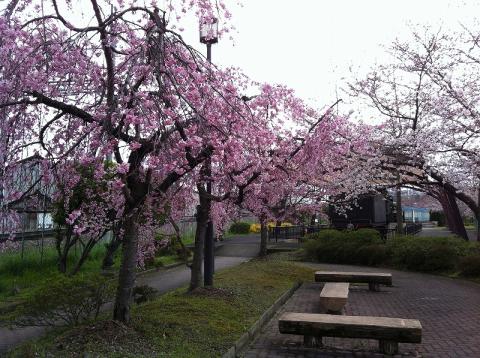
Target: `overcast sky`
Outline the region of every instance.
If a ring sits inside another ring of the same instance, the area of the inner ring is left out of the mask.
[[[243,7],[232,6],[233,16],[232,20],[237,29],[233,42],[227,39],[223,39],[213,47],[213,61],[219,64],[239,67],[254,80],[285,84],[295,89],[300,96],[307,99],[314,99],[320,106],[334,102],[336,95],[336,87],[340,88],[345,81],[341,79],[350,76],[349,70],[351,66],[361,72],[374,65],[376,61],[381,62],[385,52],[381,45],[388,45],[395,37],[404,38],[408,36],[412,25],[430,25],[437,29],[440,25],[445,30],[456,28],[462,23],[472,23],[474,14],[480,14],[480,1],[426,0],[286,0],[243,0]],[[198,43],[198,25],[192,20],[192,25],[185,28],[184,36],[192,44]],[[237,3],[233,0],[225,0],[226,5]],[[205,49],[199,43],[197,47],[205,53]]]

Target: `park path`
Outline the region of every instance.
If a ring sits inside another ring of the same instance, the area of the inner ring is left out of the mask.
[[[451,232],[451,231],[444,227],[423,227],[421,231],[417,234],[417,236],[424,237],[446,237],[455,235]],[[476,230],[474,229],[467,229],[467,234],[469,238],[470,241],[475,241],[477,240],[476,235]]]
[[[451,358],[480,358],[480,285],[469,281],[425,274],[393,270],[341,265],[321,264],[307,264],[316,269],[343,271],[358,271],[389,272],[393,273],[393,287],[382,287],[382,292],[371,292],[364,286],[351,286],[348,302],[345,311],[347,315],[364,315],[420,319],[423,328],[422,344],[400,344],[400,356],[406,357]],[[325,347],[319,349],[303,348],[301,336],[280,334],[278,330],[278,313],[267,325],[245,354],[245,358],[268,357],[383,357],[381,353],[376,353],[378,345],[377,341],[356,339],[324,338]],[[319,300],[322,283],[307,283],[302,286],[282,308],[279,313],[287,311],[298,312],[323,313]]]
[[[249,236],[228,239],[221,243],[216,250],[215,267],[216,271],[235,266],[250,259],[258,254],[259,246],[259,239],[258,235],[247,235]],[[161,294],[186,285],[190,279],[190,269],[185,266],[179,266],[174,268],[146,273],[139,276],[137,279],[137,285],[148,285],[154,288]],[[12,329],[0,327],[0,357],[15,346],[32,339],[38,338],[45,334],[48,328],[42,327],[28,327]]]

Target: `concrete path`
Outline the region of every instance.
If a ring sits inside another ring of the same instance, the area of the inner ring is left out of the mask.
[[[216,256],[233,257],[254,257],[258,255],[260,248],[260,234],[248,234],[226,239],[218,244],[216,251]]]
[[[184,266],[180,266],[171,269],[148,273],[138,277],[137,284],[142,285],[146,284],[155,288],[161,294],[188,284],[190,280],[190,269]],[[223,250],[230,255],[220,256],[218,252],[215,261],[215,267],[216,271],[237,265],[248,260],[252,257],[258,255],[258,248],[254,250],[254,243],[243,245],[235,239],[224,241]],[[10,349],[26,341],[39,337],[45,333],[48,328],[40,327],[28,327],[11,330],[0,326],[0,356]]]
[[[393,287],[382,287],[381,292],[372,292],[365,286],[351,286],[348,302],[345,309],[345,314],[419,319],[423,327],[422,344],[400,344],[400,356],[406,357],[453,358],[480,358],[480,285],[472,282],[431,275],[393,270],[341,265],[319,264],[309,264],[313,268],[326,270],[349,271],[391,272],[393,276]],[[384,357],[377,352],[378,344],[375,340],[356,339],[324,338],[325,347],[316,349],[303,347],[301,336],[280,334],[278,330],[278,313],[267,325],[245,354],[245,358],[262,357],[376,357]],[[283,307],[279,313],[287,311],[296,312],[325,313],[318,300],[322,284],[312,282],[302,286]]]
[[[424,227],[417,235],[421,237],[443,237],[452,236],[454,235],[448,228],[444,227]],[[467,229],[467,234],[469,238],[470,241],[475,241],[477,240],[476,235],[476,231],[473,229]]]

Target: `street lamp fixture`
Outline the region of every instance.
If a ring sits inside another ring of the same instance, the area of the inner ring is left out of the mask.
[[[200,42],[207,45],[207,46],[218,42],[218,19],[214,18],[210,18],[208,19],[204,19],[200,21],[199,32],[200,38]]]

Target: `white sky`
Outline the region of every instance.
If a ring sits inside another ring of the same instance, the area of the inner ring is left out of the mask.
[[[441,27],[445,30],[457,28],[462,24],[472,24],[476,15],[480,16],[480,0],[222,0],[232,12],[232,21],[236,29],[233,42],[226,36],[213,46],[213,62],[222,66],[233,66],[241,68],[251,79],[262,82],[281,83],[296,90],[299,96],[314,103],[319,107],[335,102],[337,89],[340,98],[346,99],[341,90],[347,80],[352,78],[350,67],[357,73],[363,74],[376,63],[385,61],[385,50],[382,45],[388,46],[396,37],[408,39],[412,26],[430,25],[435,30]],[[198,21],[193,15],[181,22],[185,30],[182,34],[187,42],[205,53],[205,46],[198,42]],[[357,109],[357,117],[373,113],[355,105],[343,104],[341,110],[346,113],[351,109]],[[90,8],[89,0],[77,0],[76,6]],[[82,14],[74,12],[75,22],[81,21],[83,10]],[[151,0],[131,0],[139,4],[149,4]],[[160,7],[172,0],[158,0]],[[244,5],[237,6],[239,1]],[[91,20],[91,15],[86,17]]]
[[[213,47],[212,56],[214,62],[223,66],[234,66],[239,67],[254,80],[275,83],[282,83],[295,89],[298,95],[306,99],[312,99],[320,106],[335,102],[337,85],[342,96],[340,89],[345,81],[343,77],[351,78],[349,69],[352,65],[356,71],[364,72],[385,57],[381,44],[388,45],[395,37],[404,38],[411,34],[410,26],[418,24],[447,29],[458,27],[460,23],[471,23],[475,14],[480,14],[480,1],[426,0],[243,0],[243,9],[235,6],[236,0],[225,0],[226,4],[232,6],[233,16],[232,20],[237,30],[233,42],[227,39],[222,39]],[[192,26],[186,26],[183,34],[186,40],[205,53],[205,49],[198,41],[198,25],[192,18]]]

